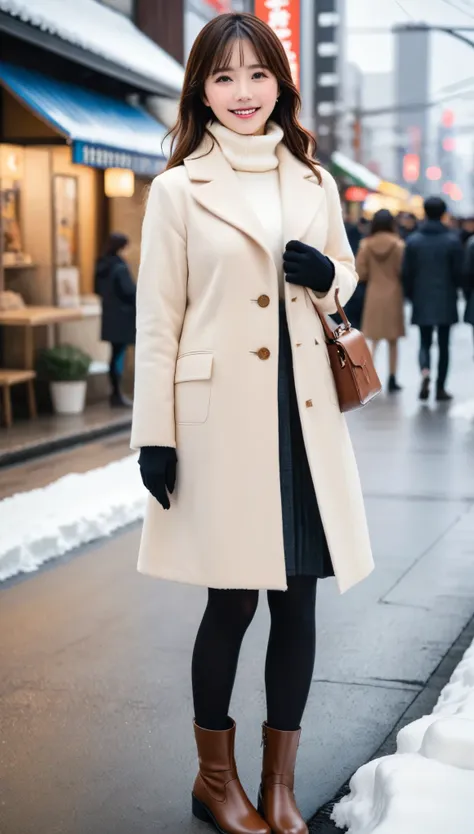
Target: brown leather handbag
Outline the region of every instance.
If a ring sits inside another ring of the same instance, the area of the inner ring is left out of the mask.
[[[373,359],[366,341],[362,333],[352,327],[344,311],[339,302],[339,290],[336,290],[335,297],[338,312],[343,323],[332,330],[325,316],[314,306],[319,316],[324,330],[330,362],[338,397],[341,412],[347,412],[360,408],[372,400],[380,391],[382,386],[374,366]]]

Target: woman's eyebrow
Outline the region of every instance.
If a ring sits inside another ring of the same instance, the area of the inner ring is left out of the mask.
[[[215,75],[224,72],[236,72],[235,68],[231,66],[227,66],[225,67],[220,67],[214,70],[213,75]],[[264,65],[260,64],[254,64],[245,66],[243,67],[246,69],[252,70],[257,69],[265,69]]]

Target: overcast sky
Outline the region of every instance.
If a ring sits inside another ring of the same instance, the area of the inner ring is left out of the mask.
[[[356,29],[373,28],[389,28],[394,24],[410,21],[445,26],[474,26],[474,0],[439,0],[389,0],[346,0],[347,8],[348,42],[349,60],[357,62],[364,72],[389,71],[393,65],[393,40],[390,34],[368,34],[358,33]],[[434,59],[443,63],[435,77],[442,81],[444,76],[474,73],[474,51],[445,35],[435,34],[433,46]],[[459,65],[458,70],[452,67],[446,67],[445,56],[447,52],[453,55]],[[474,37],[474,32],[469,37]]]
[[[363,72],[388,72],[392,70],[394,61],[393,38],[390,33],[364,34],[356,30],[366,28],[390,28],[393,24],[413,21],[442,26],[474,26],[474,0],[404,0],[351,0],[346,0],[348,36],[347,40],[348,60],[359,65]],[[465,156],[472,156],[474,145],[474,50],[451,37],[441,33],[433,33],[431,37],[431,98],[436,99],[458,91],[450,89],[452,85],[467,81],[460,86],[461,92],[468,91],[468,97],[454,99],[445,105],[453,109],[459,125],[473,124],[472,136],[464,135],[459,143],[459,151]],[[465,34],[474,41],[474,32]]]

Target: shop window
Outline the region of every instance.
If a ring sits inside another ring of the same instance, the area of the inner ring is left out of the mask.
[[[30,264],[31,258],[24,250],[20,219],[20,209],[24,162],[24,153],[23,148],[11,145],[0,145],[0,205],[2,238],[0,242],[0,248],[3,266],[5,268]]]

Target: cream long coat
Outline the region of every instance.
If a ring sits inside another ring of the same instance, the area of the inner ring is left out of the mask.
[[[286,589],[279,469],[278,398],[279,295],[277,270],[260,224],[245,199],[239,180],[217,145],[209,152],[210,139],[180,167],[164,172],[152,183],[143,228],[141,263],[138,282],[135,396],[131,448],[154,445],[177,447],[178,477],[169,512],[149,495],[142,535],[138,567],[141,572],[162,578],[218,588]],[[350,298],[356,284],[354,262],[344,229],[336,184],[330,175],[322,170],[323,184],[281,144],[277,147],[285,241],[296,238],[325,252],[335,263],[335,280],[327,296],[318,297],[300,286],[285,284],[285,298],[293,355],[295,383],[308,460],[339,588],[342,593],[371,573],[373,563],[358,472],[344,417],[339,410],[322,329],[311,300],[325,313],[335,312],[334,291],[339,288],[342,305]]]

